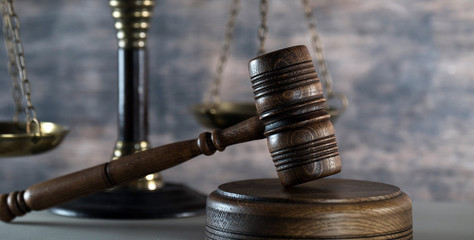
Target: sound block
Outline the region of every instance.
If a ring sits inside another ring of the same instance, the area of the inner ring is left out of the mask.
[[[410,198],[396,186],[375,182],[339,179],[321,179],[289,188],[282,187],[278,179],[257,179],[232,182],[221,185],[208,197],[207,208],[206,239],[211,240],[238,239],[254,240],[267,239],[370,239],[384,240],[389,239],[412,239],[412,207]]]

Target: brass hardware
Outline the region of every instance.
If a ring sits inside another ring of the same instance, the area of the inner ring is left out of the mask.
[[[151,191],[159,189],[163,187],[164,183],[159,173],[150,174],[145,177],[135,181],[131,182],[126,185],[121,185],[120,188],[132,189],[137,190],[151,190]],[[123,156],[129,155],[138,152],[146,150],[150,148],[148,142],[146,141],[135,142],[131,142],[117,141],[114,148],[112,160],[115,160]]]
[[[112,8],[112,16],[115,20],[114,26],[117,31],[118,47],[127,49],[131,48],[135,49],[146,48],[146,42],[148,30],[150,26],[149,22],[152,16],[155,1],[149,0],[134,1],[122,0],[110,0],[109,4]],[[124,156],[148,149],[149,146],[147,141],[117,141],[113,154],[112,161]],[[144,178],[120,187],[140,190],[155,190],[163,186],[163,182],[160,175],[157,173],[155,174],[151,174]]]
[[[148,0],[138,0],[134,1],[124,0],[110,0],[109,3],[113,10],[112,15],[115,20],[115,24],[114,25],[117,31],[118,45],[119,48],[142,48],[146,47],[147,34],[149,27],[149,22],[152,16],[153,9],[156,1]]]
[[[114,148],[112,160],[115,160],[123,156],[129,155],[137,152],[149,149],[149,146],[147,141],[135,142],[131,142],[117,141],[115,145],[115,150]]]
[[[135,49],[133,51],[141,51],[139,49],[145,50],[146,46],[147,34],[149,28],[155,1],[151,0],[139,0],[135,1],[123,0],[110,0],[109,4],[112,8],[112,15],[115,20],[115,24],[114,25],[117,31],[118,47],[124,51],[123,49]],[[132,142],[129,138],[124,141],[120,140],[116,142],[115,148],[113,154],[112,161],[123,156],[131,154],[148,149],[149,145],[147,141],[139,138],[146,138],[146,132],[144,136],[138,136],[138,140],[134,137]],[[162,187],[164,184],[159,173],[149,175],[144,178],[134,181],[126,185],[120,186],[120,188],[139,190],[156,190]],[[141,125],[135,125],[126,127],[140,128],[145,127]],[[144,109],[146,109],[146,103],[142,103]],[[145,81],[147,79],[141,79]]]

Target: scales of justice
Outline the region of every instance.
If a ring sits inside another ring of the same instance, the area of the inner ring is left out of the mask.
[[[264,51],[267,21],[268,0],[260,0],[259,50],[256,57],[249,61],[249,74],[254,93],[254,102],[248,103],[222,102],[219,92],[222,70],[226,61],[233,35],[233,29],[239,8],[239,0],[233,0],[223,46],[215,77],[203,102],[190,108],[200,123],[216,130],[201,133],[197,138],[151,148],[148,139],[148,88],[147,33],[155,2],[151,0],[136,1],[110,0],[118,41],[118,135],[112,160],[96,166],[36,184],[24,190],[0,195],[0,220],[8,222],[33,210],[49,209],[55,214],[73,217],[124,219],[162,218],[192,216],[206,212],[207,218],[205,229],[206,239],[412,239],[411,199],[397,187],[381,183],[325,177],[337,174],[342,167],[332,122],[347,108],[347,100],[343,94],[332,92],[332,81],[326,66],[319,37],[316,31],[316,23],[308,1],[302,0],[320,75],[316,73],[310,52],[305,46],[295,46],[268,53]],[[41,122],[32,103],[30,82],[27,76],[23,48],[19,32],[19,20],[14,10],[12,0],[2,0],[5,45],[9,59],[9,70],[12,80],[13,97],[17,108],[14,121],[0,124],[0,156],[6,157],[37,154],[54,148],[61,142],[68,129],[55,123]],[[265,138],[279,178],[248,180],[226,183],[206,197],[183,185],[164,182],[158,173],[200,155],[211,155],[231,145]],[[339,100],[341,107],[330,107],[324,95],[329,99]],[[26,115],[25,122],[19,122],[19,116],[23,111]]]

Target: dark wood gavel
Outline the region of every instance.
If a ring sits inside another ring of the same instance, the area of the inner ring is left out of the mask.
[[[337,173],[342,169],[333,127],[329,119],[330,117],[324,110],[325,101],[322,88],[313,65],[309,51],[303,46],[297,46],[269,53],[253,59],[249,63],[249,70],[255,97],[258,116],[249,119],[227,129],[201,133],[197,139],[177,142],[129,155],[116,160],[33,185],[25,190],[0,195],[0,220],[7,222],[32,210],[43,210],[70,200],[107,189],[177,165],[202,154],[211,156],[217,150],[222,151],[229,145],[260,139],[267,137],[268,147],[276,167],[282,185],[289,186],[309,181]]]

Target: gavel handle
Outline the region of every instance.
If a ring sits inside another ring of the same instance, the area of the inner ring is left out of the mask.
[[[33,210],[41,210],[90,194],[108,189],[117,185],[141,178],[149,174],[155,173],[177,165],[202,154],[211,155],[217,150],[222,151],[229,145],[255,140],[263,138],[264,126],[256,116],[224,130],[215,130],[211,133],[207,132],[201,133],[197,139],[189,140],[170,144],[147,150],[123,157],[117,160],[86,169],[36,184],[23,191],[0,195],[0,221],[9,222],[17,216],[21,216]]]

